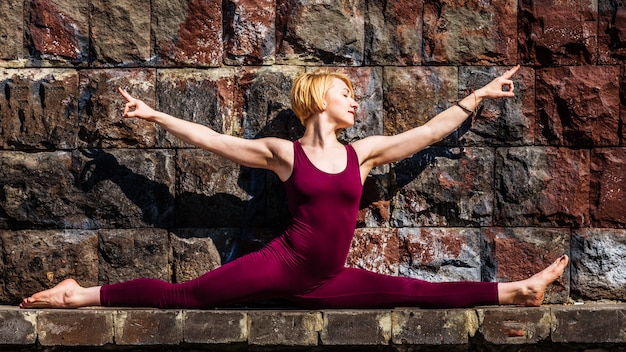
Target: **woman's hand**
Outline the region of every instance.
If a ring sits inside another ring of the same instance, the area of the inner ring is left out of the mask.
[[[121,115],[125,118],[139,118],[147,120],[153,120],[157,112],[142,101],[134,98],[127,92],[123,88],[118,88],[118,91],[127,101],[124,108],[123,115]]]
[[[479,89],[475,91],[475,93],[479,99],[493,99],[509,97],[514,97],[514,84],[511,78],[519,69],[521,65],[517,65],[500,76],[496,78],[486,85]]]

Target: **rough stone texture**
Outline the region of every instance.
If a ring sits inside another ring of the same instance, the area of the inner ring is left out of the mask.
[[[496,224],[500,226],[533,226],[537,225],[550,227],[571,226],[587,226],[589,222],[589,151],[548,147],[520,147],[518,148],[499,148],[496,152],[496,169],[498,173],[495,180],[495,207],[494,212]]]
[[[99,230],[99,285],[108,284],[132,279],[140,277],[145,277],[169,281],[172,276],[171,269],[169,265],[169,240],[167,231],[158,229],[135,229],[131,230]]]
[[[39,343],[43,346],[102,346],[114,343],[114,325],[113,312],[109,311],[85,310],[78,311],[54,310],[40,312],[37,317],[37,323],[40,328],[38,336]]]
[[[376,0],[367,2],[365,30],[365,64],[372,65],[419,65],[422,61],[422,29],[423,21],[422,13],[423,3],[410,0],[404,0],[388,2],[383,0]]]
[[[0,148],[5,149],[29,150],[36,149],[64,149],[76,147],[76,124],[78,99],[78,76],[75,70],[53,69],[0,69],[0,91],[5,93],[0,95]]]
[[[591,168],[590,201],[591,221],[595,227],[623,227],[626,222],[626,149],[622,148],[608,148],[606,149],[593,149],[591,157]]]
[[[593,229],[579,229],[574,231],[572,239],[572,273],[571,283],[573,295],[590,300],[626,300],[626,274],[623,270],[626,260],[622,254],[626,249],[626,230],[612,229]]]
[[[390,196],[391,178],[389,172],[390,168],[389,165],[383,165],[372,170],[364,182],[360,205],[360,209],[357,221],[357,227],[370,227],[374,228],[385,227],[390,227],[389,223],[391,219]]]
[[[155,106],[155,70],[149,69],[111,70],[84,70],[80,72],[80,87],[78,133],[80,146],[86,148],[119,148],[130,147],[145,148],[154,147],[162,142],[157,138],[160,128],[155,127],[155,124],[137,119],[124,119],[122,115],[126,101],[117,91],[118,86],[125,89],[134,97],[143,101],[150,106]]]
[[[447,350],[453,345],[463,345],[468,343],[469,336],[473,336],[478,328],[478,322],[475,313],[462,310],[418,310],[406,308],[392,311],[392,343],[399,345],[424,345],[428,346],[438,345],[445,346]]]
[[[465,228],[432,228],[422,227],[420,228],[405,228],[398,230],[401,243],[400,253],[401,257],[399,272],[402,276],[412,277],[433,282],[450,281],[481,281],[481,255],[484,247],[479,229]]]
[[[195,238],[191,239],[182,238],[172,235],[171,238],[173,269],[173,280],[176,282],[184,282],[194,279],[207,272],[220,266],[220,255],[211,238]]]
[[[260,65],[273,64],[275,60],[276,45],[275,41],[276,31],[276,2],[272,0],[230,0],[223,3],[224,9],[225,54],[224,62],[229,65]]]
[[[541,2],[519,2],[518,37],[518,42],[521,59],[524,64],[546,66],[592,64],[596,62],[598,45],[597,41],[598,31],[598,13],[597,2],[593,0],[571,1],[550,0]]]
[[[12,308],[5,308],[3,312],[0,315],[0,345],[34,345],[37,339],[37,312],[33,311],[26,311],[11,307]]]
[[[458,96],[458,70],[454,67],[428,67],[419,66],[406,68],[394,67],[385,67],[383,79],[384,105],[384,135],[394,135],[424,124],[438,113],[450,107]]]
[[[222,7],[220,2],[216,1],[188,0],[158,0],[140,5],[149,9],[152,4],[151,19],[155,42],[154,50],[160,64],[165,65],[210,66],[215,67],[220,65],[223,57],[223,45],[215,45],[222,42]]]
[[[537,85],[536,90],[537,98],[537,121],[536,130],[537,142],[541,144],[574,146],[618,146],[620,141],[619,129],[620,123],[619,107],[620,71],[619,66],[608,66],[586,67],[563,67],[542,69],[537,72]]]
[[[391,313],[387,311],[369,311],[325,311],[323,315],[323,328],[320,334],[320,338],[321,344],[326,345],[387,345],[389,342],[392,328]]]
[[[248,312],[248,328],[249,332],[248,341],[249,345],[272,346],[314,346],[318,344],[318,332],[323,328],[322,315],[320,312],[304,312],[274,311],[270,312],[256,311]]]
[[[480,326],[479,330],[482,334],[487,342],[497,345],[524,345],[535,344],[546,341],[550,337],[551,329],[551,320],[550,309],[546,307],[539,307],[537,308],[527,308],[521,311],[515,308],[486,308],[477,310]]]
[[[21,58],[27,57],[27,51],[24,44],[24,37],[23,33],[24,29],[24,1],[20,0],[9,0],[0,2],[0,64],[9,66],[11,62]]]
[[[569,254],[571,233],[569,229],[533,228],[502,228],[493,227],[483,229],[483,234],[490,248],[490,258],[485,258],[485,262],[491,265],[485,265],[485,269],[495,266],[496,270],[495,279],[500,282],[508,282],[527,279],[551,264],[563,254]],[[544,303],[566,303],[569,292],[569,270],[566,269],[562,276],[546,289]]]
[[[459,130],[460,143],[464,145],[514,146],[533,145],[535,130],[535,71],[528,67],[521,67],[515,75],[514,85],[515,97],[510,99],[490,100],[484,100],[480,105],[478,116],[468,119]],[[471,66],[459,68],[459,98],[470,95],[472,91],[487,84],[491,81],[505,72],[510,67],[491,67]]]
[[[222,311],[218,310],[212,311],[191,311],[183,311],[184,339],[185,343],[206,344],[222,344],[246,342],[248,339],[248,316],[246,311]]]
[[[624,332],[626,328],[626,308],[622,305],[609,305],[596,307],[592,305],[575,309],[567,309],[567,307],[552,307],[553,322],[552,324],[551,339],[553,342],[582,343],[596,343],[599,341],[606,343],[619,343],[623,344],[625,341]]]
[[[364,53],[364,21],[365,0],[351,0],[339,2],[326,0],[321,1],[305,0],[280,0],[275,3],[277,8],[276,29],[276,42],[277,48],[276,63],[283,64],[328,64],[354,66],[362,65]],[[320,35],[322,30],[325,35]]]
[[[204,265],[208,263],[225,263],[233,259],[237,254],[242,238],[242,229],[238,228],[179,228],[171,230],[171,242],[173,247],[177,238],[183,241],[191,241],[191,243],[199,242],[202,246],[213,247],[217,251],[218,257],[214,257],[214,249],[208,249],[208,252],[202,254],[202,260]],[[193,269],[200,271],[206,271],[205,266],[201,266],[200,270],[197,268]]]
[[[4,264],[1,276],[4,283],[3,289],[0,293],[2,301],[17,304],[25,297],[36,292],[52,287],[67,278],[74,278],[85,285],[93,286],[98,284],[98,249],[97,236],[93,231],[71,230],[58,230],[38,231],[32,230],[14,231],[0,230],[1,250]]]
[[[116,311],[114,314],[115,324],[114,322],[115,342],[118,345],[177,345],[182,341],[183,333],[183,315],[182,311],[172,310],[126,310],[124,311]]]
[[[430,147],[394,165],[395,191],[392,200],[392,227],[440,226],[489,226],[492,222],[493,191],[492,178],[494,159],[493,150],[488,148],[462,148]]]
[[[350,253],[347,259],[347,266],[362,268],[371,271],[391,275],[398,275],[398,266],[400,258],[399,249],[398,229],[388,228],[364,228],[355,230],[355,235],[352,242]]]
[[[91,42],[93,54],[91,61],[94,66],[103,67],[124,64],[146,64],[151,55],[150,48],[150,0],[91,0],[90,5],[91,10],[90,23]]]
[[[626,59],[626,8],[622,3],[610,0],[598,0],[598,54],[599,52],[598,62],[604,64],[614,64],[619,63]]]
[[[85,65],[88,59],[89,47],[89,0],[31,0],[26,2],[30,7],[28,16],[26,17],[31,44],[34,50],[33,55],[36,60],[44,60],[50,64],[67,63]]]
[[[240,135],[242,129],[240,118],[234,115],[234,106],[235,76],[233,69],[189,69],[183,70],[173,69],[159,70],[157,83],[159,87],[157,98],[157,109],[180,118],[207,126],[218,132],[229,134]],[[189,147],[190,145],[183,142],[159,128],[158,141],[160,147]]]
[[[432,64],[442,63],[501,64],[509,65],[517,62],[517,46],[515,42],[516,32],[516,8],[517,2],[512,0],[487,2],[474,0],[466,1],[452,1],[428,0],[424,2],[423,54],[425,63]]]

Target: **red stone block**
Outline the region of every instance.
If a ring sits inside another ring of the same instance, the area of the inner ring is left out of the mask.
[[[491,227],[483,229],[483,235],[490,242],[493,258],[497,265],[496,279],[500,282],[508,282],[526,279],[550,265],[563,254],[569,254],[570,240],[570,229],[544,228],[503,228]],[[569,293],[569,270],[566,269],[563,275],[553,284],[546,291],[545,303],[565,303]]]
[[[516,1],[512,0],[484,2],[475,0],[469,1],[458,1],[429,0],[424,2],[424,31],[423,35],[424,61],[430,64],[503,64],[510,65],[517,62],[517,47],[515,40],[517,34]]]
[[[604,64],[621,64],[626,58],[626,5],[619,2],[608,0],[598,0],[598,17],[599,21],[598,40],[599,63]]]
[[[219,66],[222,62],[223,51],[222,24],[222,2],[218,1],[194,0],[156,0],[151,2],[152,6],[152,27],[156,41],[155,53],[158,57],[162,65],[169,66],[175,65],[194,66]],[[150,4],[146,4],[146,8],[150,8]]]
[[[620,120],[619,116],[620,106],[619,94],[620,82],[620,66],[576,66],[542,69],[537,72],[536,94],[537,108],[536,143],[541,144],[572,146],[618,146],[620,141],[619,130]]]
[[[399,255],[399,242],[397,229],[387,228],[368,228],[366,229],[357,229],[353,239],[350,252],[347,261],[347,266],[353,267],[357,267],[380,273],[394,275],[398,275]]]
[[[618,227],[622,228],[626,227],[626,148],[608,148],[606,149],[593,149],[591,156],[591,174],[590,201],[592,222],[594,227]]]
[[[89,33],[89,0],[82,0],[69,2],[54,0],[32,0],[28,21],[30,37],[37,59],[42,59],[68,61],[75,63],[86,62],[88,57]]]
[[[518,148],[499,148],[496,152],[496,169],[500,174],[495,180],[495,222],[501,226],[529,226],[538,225],[555,227],[566,226],[584,226],[589,224],[589,151],[546,147],[522,147]]]
[[[272,0],[229,0],[222,3],[224,13],[225,51],[224,62],[229,65],[261,65],[274,63],[275,47],[275,30],[276,2]]]
[[[517,31],[521,58],[524,64],[549,66],[561,65],[595,64],[597,56],[597,37],[598,31],[597,6],[595,0],[586,0],[575,2],[566,2],[554,0],[536,1],[520,2],[519,15],[519,27]]]
[[[86,310],[50,310],[40,312],[37,319],[38,337],[39,343],[43,346],[102,346],[114,343],[114,320],[112,311]]]

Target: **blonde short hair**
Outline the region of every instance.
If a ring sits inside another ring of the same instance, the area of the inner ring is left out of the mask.
[[[291,92],[291,108],[303,124],[305,120],[313,114],[317,113],[323,110],[323,103],[328,90],[332,87],[333,79],[341,79],[349,88],[351,97],[354,99],[354,91],[351,83],[347,75],[339,72],[332,72],[325,68],[321,68],[314,71],[305,73],[299,76],[294,82]]]

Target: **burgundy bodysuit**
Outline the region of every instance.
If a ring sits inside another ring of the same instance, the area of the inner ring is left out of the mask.
[[[340,173],[330,174],[316,168],[307,157],[298,140],[294,144],[294,162],[292,174],[285,183],[292,220],[288,229],[262,249],[225,264],[193,280],[182,283],[172,283],[145,278],[101,286],[100,297],[102,306],[116,306],[207,309],[272,299],[286,299],[300,307],[312,309],[329,308],[389,308],[401,306],[410,306],[426,308],[448,308],[498,304],[497,282],[463,282],[431,283],[416,279],[379,274],[356,268],[346,268],[345,263],[354,233],[362,189],[357,155],[351,145],[346,145],[347,167]]]

